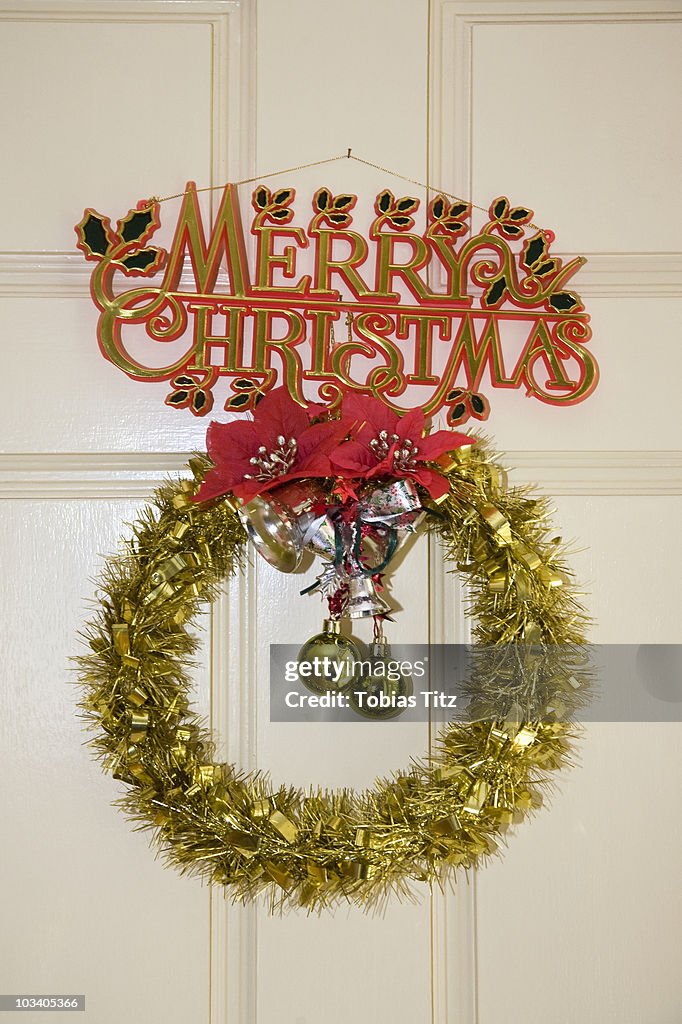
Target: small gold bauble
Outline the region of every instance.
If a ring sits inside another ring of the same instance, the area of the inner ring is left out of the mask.
[[[384,639],[379,639],[369,645],[370,670],[352,687],[348,694],[348,702],[355,712],[365,717],[373,719],[388,719],[397,717],[409,708],[409,699],[413,693],[412,676],[402,674],[399,670],[399,663],[392,658],[389,643]]]
[[[311,638],[301,647],[298,656],[300,680],[306,688],[317,694],[341,690],[353,683],[356,677],[356,665],[361,659],[360,651],[352,641],[341,634],[339,620],[324,619],[322,631]],[[303,663],[311,666],[311,675],[305,675],[300,671]]]

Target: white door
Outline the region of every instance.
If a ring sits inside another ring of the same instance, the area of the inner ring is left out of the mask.
[[[558,528],[580,548],[571,561],[586,586],[596,642],[673,643],[679,640],[682,462],[677,400],[682,284],[679,105],[682,4],[675,0],[258,0],[1,0],[0,5],[2,184],[0,191],[0,335],[4,360],[1,474],[2,637],[0,994],[85,993],[87,1021],[234,1024],[343,1024],[387,1019],[404,1024],[602,1024],[677,1024],[682,1018],[678,955],[682,918],[679,875],[682,840],[678,725],[604,724],[588,728],[574,769],[561,779],[551,807],[515,834],[505,855],[445,896],[420,891],[417,904],[392,903],[381,917],[342,907],[320,917],[232,907],[222,894],[166,869],[112,805],[119,786],[90,760],[75,709],[73,657],[97,572],[156,483],[202,446],[206,423],[164,406],[165,385],[131,382],[98,354],[86,263],[75,253],[73,227],[86,205],[120,218],[140,197],[181,191],[187,179],[211,186],[346,151],[482,203],[502,193],[533,207],[540,222],[556,230],[559,250],[590,258],[577,286],[590,310],[602,381],[588,403],[560,410],[527,400],[518,392],[492,392],[489,428],[520,480],[536,481],[556,498]],[[268,644],[306,638],[320,626],[318,603],[295,599],[299,586],[260,561],[210,610],[196,693],[228,758],[293,784],[364,785],[429,748],[427,725],[387,730],[268,723]],[[469,625],[437,548],[416,544],[393,580],[402,640],[460,640]],[[291,176],[303,193],[323,184],[356,192],[397,185],[382,173],[342,162]]]

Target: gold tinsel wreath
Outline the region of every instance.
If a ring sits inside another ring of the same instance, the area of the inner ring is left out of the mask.
[[[124,555],[108,560],[103,574],[98,612],[82,633],[91,651],[82,658],[83,713],[97,731],[91,743],[107,770],[128,787],[120,803],[137,826],[149,829],[170,862],[228,888],[235,899],[245,901],[267,891],[274,907],[289,904],[320,908],[340,899],[368,906],[392,891],[407,896],[412,881],[442,882],[454,867],[467,868],[494,852],[507,827],[540,805],[549,773],[566,763],[572,732],[566,713],[586,682],[565,654],[583,643],[587,620],[576,598],[556,538],[550,539],[547,501],[506,485],[505,476],[484,441],[454,453],[458,463],[448,474],[452,489],[429,526],[444,542],[445,558],[469,580],[470,608],[483,661],[479,679],[470,681],[479,715],[470,723],[452,724],[441,733],[435,753],[363,792],[274,788],[267,774],[213,761],[211,736],[190,707],[187,665],[198,644],[188,627],[203,602],[214,598],[222,581],[241,568],[247,540],[237,515],[227,501],[198,506],[191,498],[209,465],[203,456],[189,461],[194,479],[165,485],[140,515]],[[505,684],[504,670],[490,672],[490,657],[511,645],[523,653],[524,671]]]

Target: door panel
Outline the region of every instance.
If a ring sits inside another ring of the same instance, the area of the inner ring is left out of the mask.
[[[131,831],[112,804],[121,786],[98,772],[86,747],[84,727],[76,718],[75,666],[69,660],[78,650],[74,638],[88,613],[88,580],[101,564],[100,551],[116,551],[122,522],[133,518],[136,502],[100,500],[93,496],[88,500],[3,500],[0,532],[3,572],[3,612],[0,634],[4,666],[0,696],[3,841],[0,845],[3,911],[0,932],[0,987],[4,993],[86,994],[86,1010],[92,1020],[111,1022],[129,1018],[133,1009],[141,1021],[157,1019],[161,999],[165,1020],[206,1019],[208,1006],[209,891],[187,883],[175,873],[162,870],[149,849],[146,834]],[[205,667],[197,673],[197,701],[206,709],[210,679]],[[43,1020],[44,1014],[27,1012],[26,1019]]]
[[[600,643],[679,643],[677,567],[682,553],[674,529],[680,511],[679,428],[673,336],[681,314],[682,276],[673,197],[680,132],[670,128],[671,109],[682,84],[678,58],[682,11],[678,4],[441,2],[436,5],[433,26],[435,172],[479,203],[501,193],[534,206],[536,222],[556,229],[559,251],[589,257],[574,283],[592,315],[593,342],[603,377],[593,398],[570,411],[519,400],[517,393],[495,394],[489,427],[521,466],[514,478],[536,480],[556,495],[558,531],[578,550],[570,557],[595,622],[591,638]],[[476,1008],[467,1019],[487,1024],[499,1021],[648,1021],[669,1024],[682,1013],[682,990],[675,976],[674,952],[682,921],[680,898],[674,878],[682,840],[676,814],[682,777],[674,750],[680,739],[680,724],[592,723],[576,747],[576,767],[562,777],[546,811],[516,835],[503,859],[476,874]],[[652,839],[649,821],[666,821],[661,835]],[[622,214],[640,208],[641,219]],[[662,400],[649,402],[650,389]]]
[[[479,1022],[489,1024],[500,1020],[511,1004],[524,1010],[520,1021],[597,1024],[606,1019],[632,1024],[644,1020],[666,1024],[678,1020],[682,1004],[676,952],[682,917],[682,899],[676,879],[682,838],[679,816],[669,810],[678,806],[682,772],[676,752],[682,737],[679,722],[590,722],[576,745],[573,768],[564,773],[548,807],[516,834],[504,858],[477,874],[477,927]],[[566,535],[587,548],[571,557],[578,576],[589,583],[590,609],[596,620],[592,638],[599,643],[674,643],[679,641],[680,582],[664,566],[681,564],[682,546],[671,528],[682,512],[681,496],[562,496],[557,517]]]

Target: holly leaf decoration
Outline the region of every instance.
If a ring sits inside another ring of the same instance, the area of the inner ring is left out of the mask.
[[[397,199],[390,190],[385,190],[376,197],[375,208],[378,216],[371,228],[376,232],[383,223],[388,223],[397,230],[402,231],[409,230],[414,224],[414,218],[409,215],[419,208],[419,200],[413,197],[405,196]]]
[[[289,222],[293,217],[293,210],[289,208],[295,196],[295,190],[291,188],[280,189],[273,194],[266,186],[261,185],[252,193],[252,204],[257,213],[256,223],[259,224],[268,219],[274,222],[283,224]]]
[[[77,246],[85,255],[87,259],[99,260],[105,256],[111,247],[115,244],[116,240],[109,218],[92,209],[85,210],[84,216],[75,229],[79,239]]]
[[[452,204],[448,212],[449,217],[459,218],[468,217],[471,211],[471,204],[461,201]]]
[[[242,393],[234,396],[229,399],[226,405],[226,409],[237,409],[242,408],[250,403],[250,395]]]
[[[495,306],[503,299],[507,286],[506,276],[502,275],[493,281],[483,296],[483,304],[489,307]]]
[[[333,226],[347,226],[353,221],[350,212],[357,202],[357,197],[350,194],[341,194],[335,197],[327,187],[318,190],[313,199],[313,207],[317,212],[311,224],[312,229],[316,229],[320,222],[324,221]]]
[[[388,190],[386,190],[378,196],[376,205],[379,212],[385,214],[389,212],[394,205],[395,201],[393,194]]]
[[[213,394],[207,386],[213,382],[210,374],[205,374],[199,377],[188,374],[178,374],[171,382],[172,391],[165,399],[165,404],[177,409],[188,408],[195,416],[202,416],[209,412],[213,405]]]
[[[558,262],[554,259],[550,259],[541,263],[534,268],[533,272],[536,277],[542,277],[554,272],[558,267]]]
[[[113,261],[116,264],[121,266],[126,274],[133,276],[138,275],[151,275],[158,269],[164,260],[166,255],[166,251],[155,247],[147,247],[139,250],[133,253]]]
[[[331,194],[329,190],[325,188],[322,188],[317,191],[314,197],[313,203],[316,210],[320,212],[326,211],[330,202]]]
[[[158,225],[158,221],[155,216],[156,210],[151,206],[144,209],[134,209],[129,211],[125,218],[118,221],[117,232],[122,241],[127,243],[137,241],[142,244],[147,241]]]
[[[491,219],[493,229],[498,231],[504,237],[511,239],[522,237],[524,233],[523,225],[530,222],[534,212],[524,207],[511,207],[509,200],[504,195],[494,200],[489,209],[489,215]]]
[[[417,208],[420,202],[416,199],[411,197],[404,197],[397,202],[396,209],[401,213],[407,213],[414,212]]]
[[[388,218],[389,223],[398,230],[405,231],[410,229],[414,224],[414,218],[408,214],[415,213],[419,206],[419,200],[413,197],[403,197],[396,201],[394,210]]]
[[[489,415],[490,409],[489,403],[486,397],[477,393],[473,393],[470,399],[470,403],[472,415],[481,420],[485,419]]]
[[[447,419],[450,424],[454,426],[459,424],[468,418],[468,410],[466,402],[460,402],[448,410]]]
[[[200,388],[197,388],[192,395],[191,406],[191,411],[196,415],[204,415],[210,410],[213,401],[211,392],[207,392]]]
[[[164,403],[175,408],[183,408],[188,405],[191,397],[191,392],[188,390],[177,390],[166,396]]]
[[[550,295],[548,301],[549,306],[558,312],[576,312],[585,308],[577,294],[569,291],[560,291]]]
[[[561,266],[561,260],[548,257],[549,243],[545,233],[540,232],[528,239],[523,248],[521,258],[521,264],[528,269],[530,275],[537,278],[546,277],[556,271]]]
[[[393,215],[388,218],[388,221],[391,225],[400,230],[406,230],[414,224],[413,218],[403,215]]]
[[[548,248],[547,242],[542,232],[539,232],[525,242],[522,252],[522,265],[530,270],[546,256]]]
[[[447,397],[448,402],[455,401],[454,405],[448,410],[447,416],[448,422],[452,425],[459,425],[471,417],[481,420],[487,419],[490,409],[488,400],[484,395],[458,388],[450,392]]]
[[[232,382],[232,389],[238,393],[233,395],[226,401],[224,408],[227,410],[240,410],[245,411],[254,409],[263,396],[262,387],[265,385],[256,378],[240,377]]]
[[[258,210],[265,210],[269,205],[271,201],[271,197],[270,190],[264,186],[260,185],[254,192],[252,198],[252,205]]]
[[[91,254],[96,254],[105,255],[109,247],[109,242],[106,231],[104,218],[90,216],[85,224],[83,234],[84,240]]]
[[[428,229],[429,235],[441,231],[454,236],[464,233],[467,229],[466,221],[470,215],[471,209],[470,204],[458,200],[450,205],[443,194],[439,194],[430,204],[429,213],[431,223]]]
[[[115,252],[120,252],[126,247],[135,250],[111,262],[129,275],[151,275],[164,263],[167,254],[164,249],[154,247],[144,248],[140,247],[159,226],[158,202],[143,201],[118,222],[116,232],[112,229],[110,219],[91,209],[86,210],[83,218],[75,229],[79,239],[77,246],[85,254],[86,258],[99,261]]]
[[[509,210],[509,200],[505,197],[499,197],[493,201],[489,210],[489,214],[492,220],[499,221],[505,218]]]

